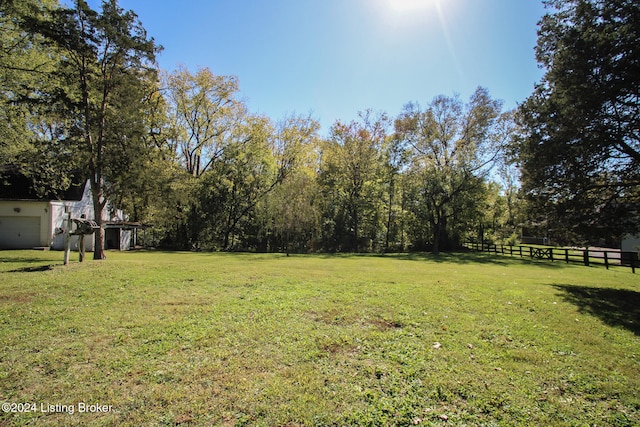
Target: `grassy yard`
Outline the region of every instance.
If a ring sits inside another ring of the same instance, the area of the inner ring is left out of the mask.
[[[610,270],[481,254],[358,256],[194,253],[137,252],[129,253],[108,252],[108,260],[62,265],[62,252],[4,251],[0,253],[0,403],[0,425],[107,425],[338,426],[342,425],[629,426],[640,426],[640,276],[627,269]]]

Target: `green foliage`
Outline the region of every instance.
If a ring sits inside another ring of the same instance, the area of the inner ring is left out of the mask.
[[[366,111],[350,123],[335,122],[327,139],[320,142],[318,123],[309,117],[293,116],[278,122],[251,113],[240,98],[237,77],[215,75],[208,67],[191,72],[183,66],[159,79],[154,58],[159,49],[132,11],[124,11],[115,0],[104,1],[100,11],[92,10],[84,0],[61,6],[53,1],[4,2],[0,9],[0,78],[1,90],[0,153],[6,161],[0,171],[8,165],[29,177],[40,194],[63,189],[75,178],[89,177],[98,224],[109,200],[130,214],[130,219],[152,224],[155,228],[147,243],[166,248],[200,250],[383,252],[431,248],[436,251],[453,248],[490,220],[485,208],[494,209],[496,218],[504,213],[504,205],[492,202],[486,182],[489,170],[499,156],[504,137],[510,131],[511,115],[501,112],[501,104],[480,87],[465,105],[458,98],[436,97],[425,111],[412,104],[397,118],[393,133],[389,116]],[[514,228],[513,184],[506,193],[509,226]],[[103,228],[97,232],[95,257],[102,258]],[[500,216],[501,238],[510,234],[506,229]]]
[[[172,73],[165,75],[164,80],[167,88],[168,110],[171,126],[169,142],[187,171],[197,177],[209,170],[215,161],[223,155],[226,148],[234,138],[234,128],[239,125],[247,113],[244,104],[236,99],[239,88],[237,78],[233,77],[214,75],[209,68],[201,68],[193,75],[183,66]]]
[[[178,224],[171,225],[171,214],[164,223],[165,245],[183,249],[282,251],[305,252],[311,250],[335,252],[382,252],[433,247],[435,251],[454,248],[460,241],[476,236],[471,231],[483,227],[487,207],[483,204],[488,188],[485,184],[487,173],[502,155],[503,144],[511,129],[511,113],[500,113],[500,102],[491,100],[486,90],[480,88],[465,107],[458,99],[438,98],[427,112],[407,112],[396,121],[396,133],[389,134],[390,121],[384,113],[376,116],[370,111],[361,113],[359,119],[348,124],[336,122],[327,141],[318,141],[318,124],[309,118],[290,117],[275,125],[269,119],[252,116],[239,106],[229,128],[220,107],[195,109],[191,118],[198,122],[209,116],[211,129],[218,120],[225,130],[201,146],[199,152],[194,144],[189,152],[201,154],[200,161],[186,155],[186,145],[175,139],[177,135],[193,135],[196,129],[176,131],[175,123],[169,127],[165,150],[173,154],[173,165],[195,178],[183,201],[175,204],[171,197],[166,207],[176,206],[180,214],[175,216]],[[505,237],[515,232],[515,185],[512,180],[506,197],[509,229]],[[193,97],[218,98],[216,85],[199,87],[195,82],[184,102],[194,103]],[[191,80],[196,78],[182,69],[175,78]],[[185,136],[187,141],[205,140],[203,136]],[[450,126],[447,134],[434,134],[444,127]],[[443,246],[433,243],[438,239],[447,243]],[[193,165],[200,165],[199,173],[194,173]],[[415,126],[422,119],[426,127]],[[200,71],[211,78],[210,72]]]
[[[478,88],[465,106],[457,97],[437,96],[424,111],[419,105],[408,104],[396,123],[396,131],[410,152],[410,172],[415,187],[413,191],[417,201],[414,205],[414,215],[417,220],[428,225],[431,235],[429,241],[435,254],[441,249],[451,249],[459,241],[461,232],[478,220],[483,180],[498,158],[510,133],[510,114],[501,114],[502,102],[491,99],[486,89]]]
[[[288,254],[292,252],[305,252],[309,250],[310,244],[314,240],[319,220],[319,210],[317,205],[318,191],[314,167],[317,162],[315,152],[318,142],[317,131],[320,125],[309,118],[291,117],[280,123],[275,144],[275,155],[280,169],[279,174],[283,179],[266,201],[265,207],[269,216],[268,221],[273,227],[269,244],[269,250],[283,250]]]
[[[505,187],[495,182],[490,182],[484,186],[484,190],[481,197],[484,197],[484,202],[480,207],[481,211],[478,216],[479,220],[479,225],[478,230],[474,230],[468,234],[468,241],[475,241],[495,244],[500,243],[515,245],[521,233],[521,229],[517,225],[522,223],[523,219],[522,214],[518,208],[521,204],[517,199],[513,200],[518,197],[513,188]]]
[[[62,91],[63,83],[57,74],[61,58],[61,52],[50,45],[45,37],[25,29],[25,20],[30,19],[46,20],[51,18],[58,5],[56,1],[33,0],[21,2],[3,2],[0,7],[0,124],[0,177],[5,170],[25,176],[30,182],[35,194],[41,197],[54,195],[67,189],[77,168],[77,163],[65,148],[65,141],[69,136],[67,110],[57,95]]]
[[[235,245],[238,234],[241,239],[256,233],[242,233],[242,228],[253,225],[245,222],[252,214],[264,195],[271,191],[278,182],[275,160],[269,147],[268,130],[269,123],[265,120],[256,118],[253,122],[247,123],[246,136],[225,151],[219,161],[214,164],[212,171],[200,180],[199,208],[204,220],[203,226],[210,237],[203,240],[224,249],[230,249]]]
[[[332,127],[330,139],[323,146],[319,176],[320,190],[323,194],[323,223],[333,226],[323,230],[323,244],[327,251],[369,251],[373,246],[378,247],[377,234],[381,224],[382,179],[383,167],[382,148],[386,138],[389,119],[384,115],[373,119],[371,111],[360,114],[360,120],[346,125],[338,122]]]
[[[523,174],[523,185],[532,203],[532,211],[538,215],[533,221],[542,222],[560,239],[570,241],[596,241],[638,231],[636,216],[639,199],[640,144],[638,111],[640,95],[640,67],[637,50],[640,27],[640,3],[630,0],[599,1],[555,0],[546,2],[551,9],[541,21],[537,50],[538,61],[546,70],[545,76],[532,95],[520,108],[520,119],[524,132],[518,148]]]
[[[18,130],[19,136],[31,142],[31,146],[18,146],[17,151],[22,155],[34,153],[32,164],[21,172],[32,175],[34,183],[53,181],[54,189],[68,187],[71,171],[90,181],[96,222],[101,225],[107,199],[124,199],[130,182],[135,187],[135,177],[148,162],[147,155],[152,147],[147,143],[146,102],[156,87],[155,54],[159,49],[147,35],[136,15],[119,7],[116,0],[104,1],[100,12],[93,11],[84,0],[78,0],[70,8],[47,2],[32,1],[20,6],[11,2],[4,6],[2,18],[8,22],[8,39],[18,37],[19,43],[7,44],[7,40],[2,40],[3,46],[12,46],[11,59],[0,58],[0,69],[20,72],[7,79],[10,102],[18,102],[24,113],[9,117],[10,127]],[[96,258],[103,258],[104,228],[96,233]],[[25,118],[24,107],[33,104],[41,107]],[[21,62],[34,61],[28,68]],[[17,138],[9,138],[10,145]],[[15,156],[8,161],[14,164]]]
[[[610,270],[476,254],[363,256],[359,255],[296,255],[157,252],[109,252],[109,263],[93,262],[63,266],[60,252],[3,251],[0,260],[0,337],[0,363],[1,401],[73,404],[84,402],[112,405],[113,411],[104,414],[0,413],[0,424],[17,425],[327,425],[395,426],[418,425],[572,426],[593,424],[631,426],[640,424],[640,330],[637,324],[640,302],[636,276],[627,269]]]

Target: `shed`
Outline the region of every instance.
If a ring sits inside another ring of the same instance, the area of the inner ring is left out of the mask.
[[[9,185],[0,185],[0,249],[50,248],[57,250],[64,250],[65,213],[69,212],[72,218],[79,218],[83,215],[87,218],[94,218],[93,200],[89,182],[72,184],[58,199],[51,196],[39,197],[30,189],[30,182],[19,176],[13,176]],[[105,244],[118,241],[105,248],[113,249],[128,250],[133,242],[131,238],[131,231],[143,225],[136,223],[126,222],[127,217],[122,210],[116,209],[109,202],[102,218],[105,230]],[[92,251],[94,247],[94,239],[85,239],[85,250]],[[79,237],[73,235],[71,243],[73,249],[77,250]]]

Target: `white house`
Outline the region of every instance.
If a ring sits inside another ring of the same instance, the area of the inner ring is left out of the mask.
[[[77,187],[75,191],[67,191],[62,200],[43,200],[34,198],[27,190],[13,189],[8,196],[0,194],[0,249],[49,248],[59,250],[64,250],[64,237],[63,232],[66,225],[66,212],[70,212],[72,218],[81,218],[82,214],[86,219],[94,219],[93,200],[88,180],[84,186]],[[122,210],[116,209],[108,205],[103,214],[103,222],[105,230],[105,249],[129,250],[132,243],[132,231],[142,225],[128,222]],[[85,238],[85,250],[92,251],[94,247],[94,238]],[[77,250],[78,236],[72,236],[72,248]],[[78,191],[82,187],[82,192]]]

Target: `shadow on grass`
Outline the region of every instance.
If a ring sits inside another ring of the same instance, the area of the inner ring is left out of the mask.
[[[51,260],[41,258],[24,256],[0,256],[0,265],[4,263],[27,264],[26,266],[8,270],[0,271],[1,272],[10,273],[35,272],[39,272],[51,270],[57,265],[55,264],[51,264],[50,265]],[[43,263],[49,263],[49,264],[43,265]],[[6,268],[10,266],[5,266]]]
[[[531,265],[552,269],[563,268],[564,264],[545,260],[532,259],[528,257],[524,257],[504,255],[499,255],[469,251],[460,251],[456,252],[442,252],[437,255],[427,252],[397,253],[375,254],[377,253],[356,253],[314,254],[313,256],[324,258],[347,258],[370,257],[378,257],[392,259],[415,261],[429,261],[438,263],[469,264],[482,264],[501,265],[505,266],[520,262]]]
[[[599,288],[571,285],[554,285],[554,287],[562,292],[561,296],[567,301],[577,306],[581,313],[587,313],[597,317],[606,324],[612,326],[621,326],[639,336],[640,336],[640,292],[624,289]]]
[[[46,259],[31,257],[0,257],[0,263],[34,263],[40,263],[44,261],[48,261]]]
[[[501,260],[494,257],[490,257],[483,254],[467,252],[443,252],[437,255],[427,252],[393,253],[322,253],[312,254],[309,256],[325,259],[333,259],[338,258],[342,259],[375,258],[380,258],[415,261],[428,261],[442,263],[479,263],[506,264],[505,260]]]
[[[495,257],[485,254],[470,252],[441,252],[440,254],[426,253],[413,253],[403,254],[400,259],[420,261],[430,261],[438,263],[449,263],[472,264],[483,264],[506,265],[508,264],[508,260],[503,258]]]
[[[40,265],[38,266],[29,266],[7,271],[7,272],[12,273],[21,273],[36,272],[40,272],[52,270],[55,266],[56,265]]]

